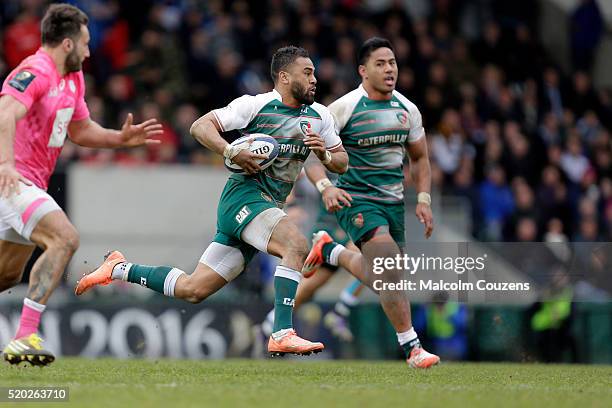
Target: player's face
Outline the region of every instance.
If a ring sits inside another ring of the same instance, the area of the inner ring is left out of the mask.
[[[311,105],[314,101],[317,81],[314,75],[315,68],[312,62],[309,58],[299,57],[289,68],[289,73],[290,89],[293,97],[301,104]]]
[[[65,66],[67,72],[77,72],[81,70],[84,60],[90,56],[90,52],[89,47],[90,36],[89,31],[85,25],[81,25],[81,34],[74,40],[72,40],[74,46],[71,52],[67,55],[66,59]]]
[[[398,69],[393,51],[388,48],[385,47],[376,49],[372,52],[367,60],[363,69],[359,69],[364,80],[369,82],[372,87],[377,91],[383,93],[391,93],[395,88],[398,76]]]

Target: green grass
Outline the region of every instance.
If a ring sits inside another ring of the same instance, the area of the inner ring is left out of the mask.
[[[221,361],[131,360],[61,358],[48,368],[0,366],[0,386],[68,386],[70,394],[70,403],[43,406],[123,407],[167,407],[174,408],[186,406],[241,407],[306,407],[315,408],[343,406],[358,407],[478,407],[497,408],[514,406],[527,407],[612,407],[612,366],[546,365],[522,364],[444,364],[429,370],[418,371],[410,369],[402,362],[311,361],[305,360],[225,360]],[[13,406],[25,407],[32,404],[19,402]]]

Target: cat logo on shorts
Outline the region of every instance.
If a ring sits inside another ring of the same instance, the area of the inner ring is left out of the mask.
[[[235,217],[236,221],[240,224],[242,224],[248,215],[251,214],[251,210],[247,207],[249,206],[243,206]]]
[[[310,122],[306,120],[302,120],[304,121],[300,121],[300,128],[303,134],[306,135],[312,132],[312,126]]]
[[[353,217],[352,222],[356,228],[362,228],[364,225],[364,219],[362,213],[358,213],[357,215]]]

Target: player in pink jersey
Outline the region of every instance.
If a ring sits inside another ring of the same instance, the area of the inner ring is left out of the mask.
[[[52,353],[42,348],[41,339],[37,334],[40,317],[51,294],[57,286],[68,263],[79,245],[79,234],[59,206],[45,191],[66,137],[81,146],[110,148],[131,147],[160,142],[151,138],[163,133],[155,118],[134,126],[131,113],[120,130],[106,129],[90,119],[88,109],[84,99],[85,87],[82,71],[82,63],[89,55],[89,32],[87,28],[88,18],[80,9],[66,4],[56,4],[49,7],[42,21],[42,47],[10,73],[3,85],[0,95],[0,293],[20,282],[26,264],[36,245],[44,251],[31,270],[29,286],[23,307],[19,328],[14,338],[3,351],[4,358],[11,363],[26,361],[34,365],[45,365],[56,359]]]

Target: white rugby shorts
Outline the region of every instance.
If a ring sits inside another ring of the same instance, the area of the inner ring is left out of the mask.
[[[54,211],[62,209],[47,192],[39,188],[33,184],[30,186],[20,182],[20,194],[11,196],[10,198],[0,198],[0,240],[4,240],[20,244],[33,245],[30,239],[31,234],[40,220],[47,214]]]

